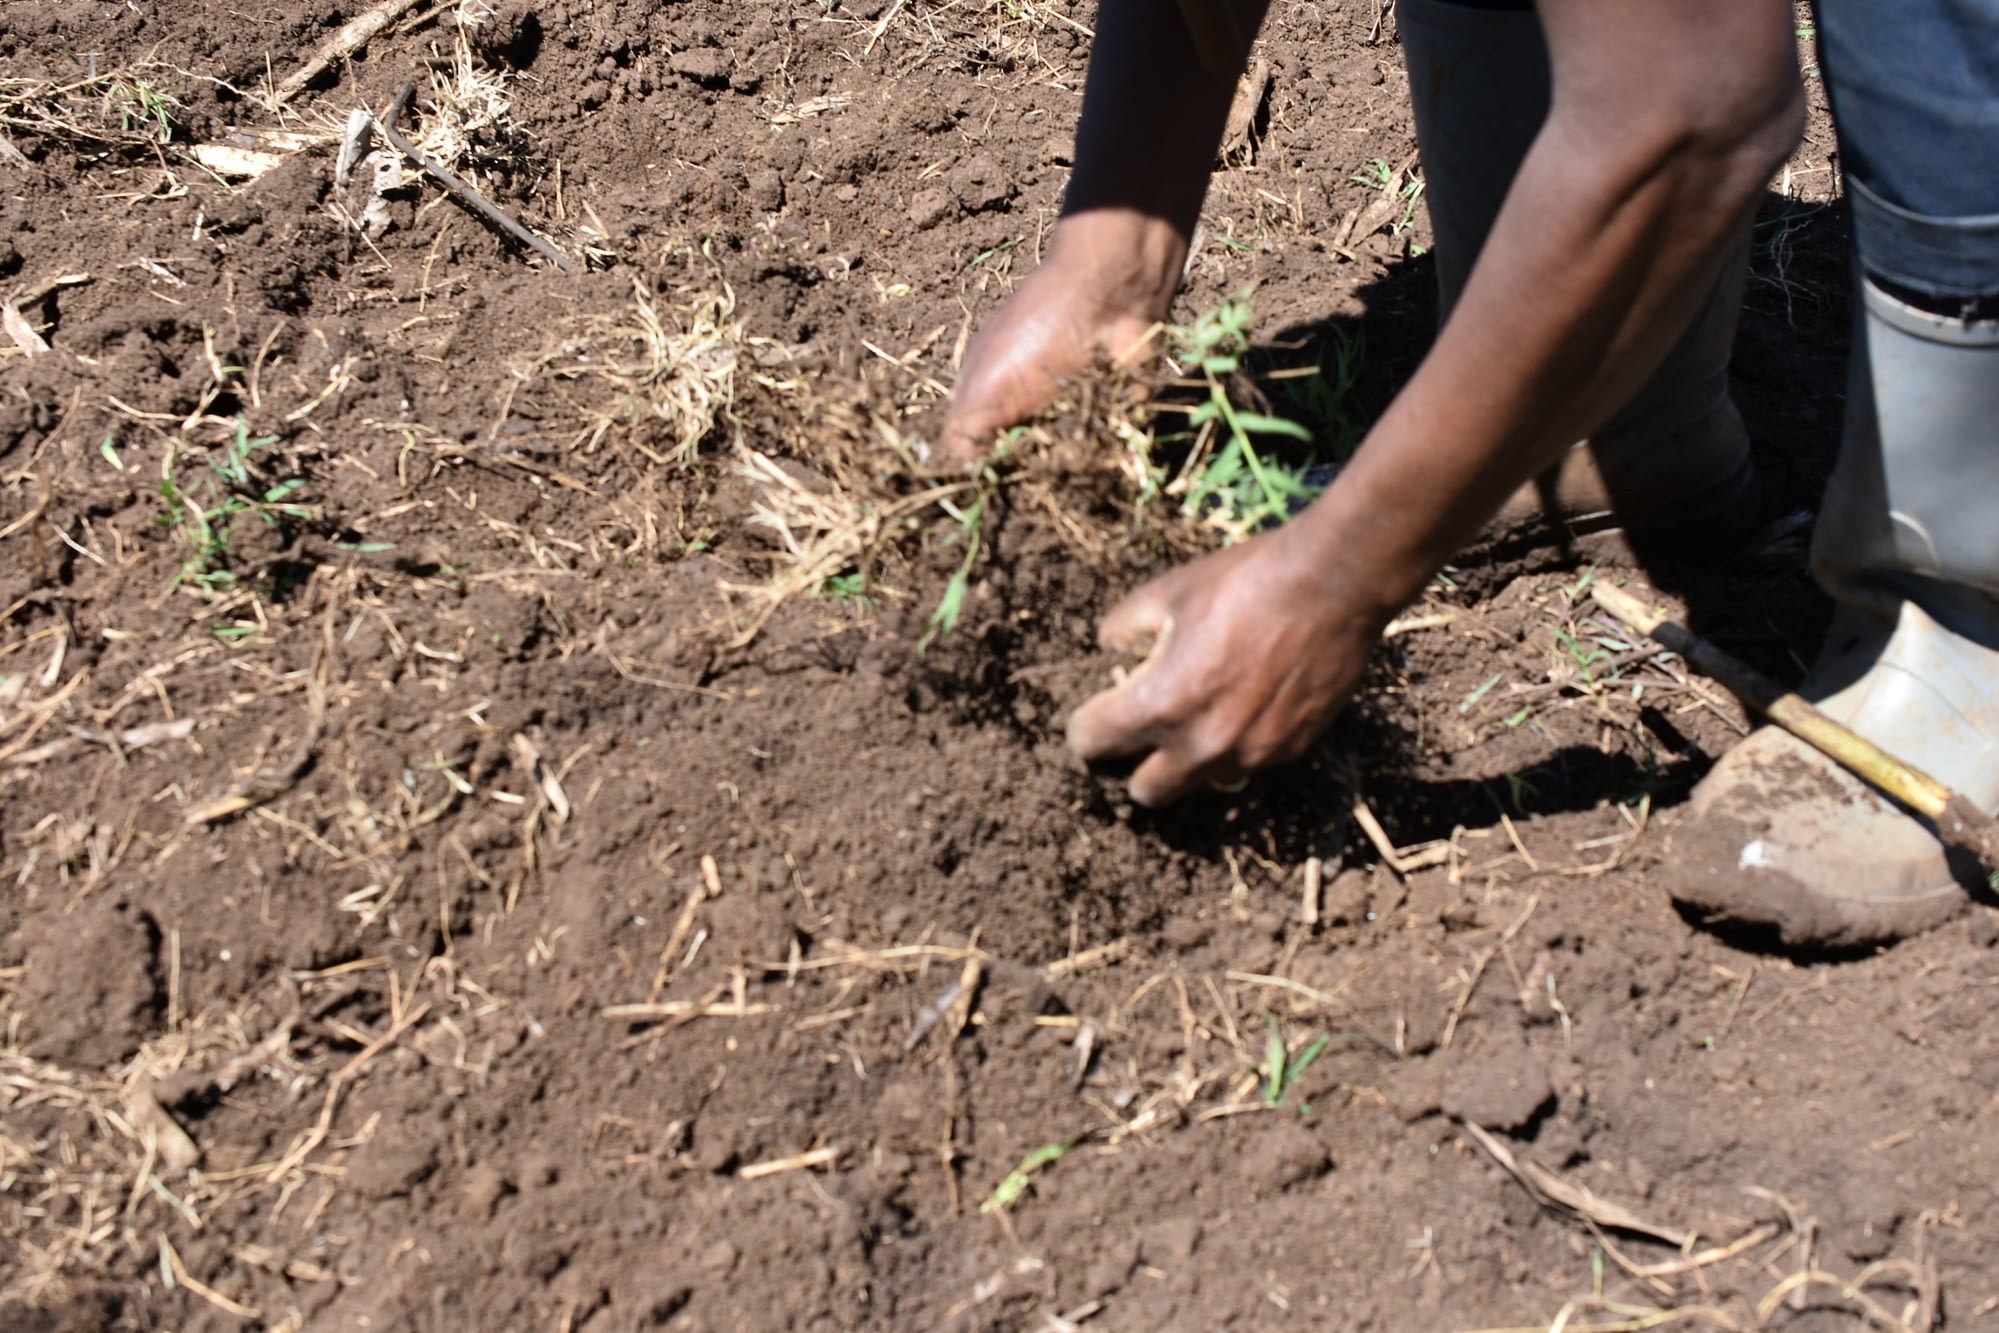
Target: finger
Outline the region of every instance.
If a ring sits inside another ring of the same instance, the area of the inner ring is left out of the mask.
[[[1088,762],[1141,754],[1155,745],[1159,713],[1155,695],[1141,670],[1120,686],[1097,694],[1076,709],[1067,724],[1067,743],[1072,752]]]
[[[1099,627],[1099,643],[1111,651],[1150,655],[1162,644],[1172,625],[1171,603],[1166,591],[1166,579],[1162,578],[1147,584],[1123,600],[1105,616]]]
[[[1223,759],[1203,764],[1194,763],[1173,750],[1163,748],[1156,751],[1137,768],[1129,782],[1130,795],[1137,804],[1150,808],[1158,808],[1173,804],[1189,796],[1212,790],[1228,792],[1240,791],[1246,780],[1247,774],[1231,760]]]
[[[981,446],[975,438],[962,433],[947,431],[931,450],[926,461],[934,471],[957,472],[977,463],[982,456]]]
[[[954,415],[946,420],[936,444],[932,447],[928,461],[933,469],[944,471],[960,471],[983,460],[995,444],[996,432],[972,429],[981,424],[978,420],[967,421]]]
[[[1117,371],[1128,372],[1136,370],[1158,352],[1162,344],[1166,326],[1162,323],[1156,323],[1121,349],[1112,344],[1105,349],[1113,366]],[[1126,389],[1132,401],[1142,403],[1150,401],[1152,394],[1151,386],[1136,381]]]

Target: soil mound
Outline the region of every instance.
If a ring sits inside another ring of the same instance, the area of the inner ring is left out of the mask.
[[[198,0],[172,6],[10,5],[0,37],[0,874],[0,1326],[22,1329],[1094,1329],[1599,1327],[1925,1328],[1990,1314],[1998,962],[1990,914],[1862,959],[1792,959],[1694,930],[1651,887],[1685,791],[1746,720],[1594,610],[1588,562],[1449,572],[1388,640],[1363,702],[1307,760],[1236,793],[1149,815],[1065,755],[1061,719],[1119,666],[1093,649],[1097,616],[1201,536],[1130,470],[1125,400],[1096,385],[987,477],[932,477],[909,464],[966,336],[1035,262],[1060,199],[1092,15],[1081,3],[283,3],[251,12]],[[1256,283],[1263,390],[1329,440],[1369,418],[1422,349],[1433,315],[1392,17],[1306,5],[1275,14],[1256,100],[1218,175],[1188,274],[1187,318]],[[1809,506],[1837,430],[1845,253],[1822,119],[1761,226],[1737,386],[1779,496]],[[1705,629],[1780,674],[1821,619],[1792,546],[1688,584]],[[400,133],[577,265],[559,271],[379,140],[336,170],[351,111],[386,109],[413,82]],[[294,71],[371,12],[384,19],[276,106]]]

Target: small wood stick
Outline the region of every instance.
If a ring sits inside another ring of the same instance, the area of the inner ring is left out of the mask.
[[[1682,626],[1654,613],[1648,604],[1627,590],[1598,582],[1590,591],[1607,612],[1686,660],[1692,666],[1721,683],[1749,707],[1904,806],[1933,821],[1942,839],[1974,856],[1989,870],[1999,870],[1999,824],[1952,790],[1833,720],[1801,697]]]
[[[415,93],[415,84],[406,82],[381,123],[383,135],[403,156],[429,174],[482,216],[522,243],[546,257],[560,270],[572,272],[578,269],[576,262],[549,242],[529,229],[517,219],[486,199],[442,163],[417,149],[398,129],[397,123]]]
[[[663,991],[670,980],[675,966],[675,960],[692,929],[699,906],[707,894],[704,886],[698,885],[690,891],[679,916],[660,954],[657,969],[649,992],[655,998]]]
[[[841,1150],[837,1147],[829,1146],[786,1158],[756,1163],[740,1167],[736,1174],[739,1180],[752,1181],[783,1173],[833,1165],[837,1162]]]
[[[349,21],[326,42],[307,63],[284,81],[275,91],[274,102],[280,106],[292,99],[332,64],[358,50],[421,0],[385,0],[385,2]]]

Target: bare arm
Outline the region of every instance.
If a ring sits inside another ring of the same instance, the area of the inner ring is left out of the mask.
[[[969,347],[940,446],[944,462],[967,463],[989,448],[996,432],[1045,408],[1062,380],[1086,370],[1098,354],[1120,359],[1145,345],[1148,333],[1166,314],[1175,294],[1240,70],[1241,47],[1200,47],[1171,0],[1102,0],[1083,107],[1071,184],[1045,260]],[[1197,8],[1228,10],[1231,30],[1254,33],[1267,0],[1198,0]]]
[[[1778,0],[1675,0],[1607,5],[1598,0],[1542,0],[1541,9],[1552,57],[1554,94],[1550,119],[1524,163],[1465,292],[1431,355],[1377,426],[1325,507],[1347,541],[1366,520],[1385,565],[1405,570],[1386,590],[1398,602],[1413,596],[1512,490],[1620,409],[1664,357],[1705,299],[1731,242],[1803,126],[1791,8]]]
[[[1435,348],[1330,490],[1294,524],[1166,576],[1129,599],[1105,621],[1105,641],[1125,647],[1159,635],[1154,656],[1125,685],[1086,704],[1071,721],[1071,744],[1086,756],[1151,753],[1132,780],[1137,799],[1156,804],[1302,751],[1349,697],[1382,626],[1475,531],[1511,491],[1620,408],[1664,356],[1697,309],[1737,228],[1802,128],[1791,9],[1786,0],[1541,0],[1555,76],[1552,114],[1522,168],[1461,300]]]

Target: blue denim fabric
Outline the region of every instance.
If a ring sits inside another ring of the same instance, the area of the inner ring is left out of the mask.
[[[1869,275],[1912,291],[1950,299],[1999,295],[1999,0],[1817,0],[1821,56],[1840,141],[1860,263]]]

